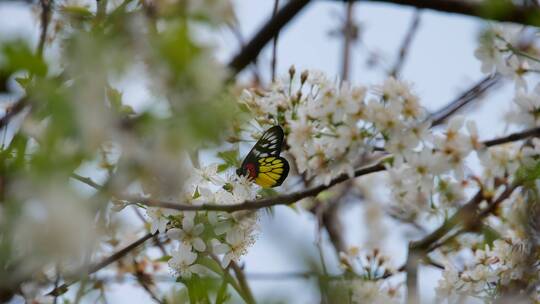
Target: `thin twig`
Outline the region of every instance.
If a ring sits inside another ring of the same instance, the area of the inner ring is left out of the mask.
[[[419,27],[421,18],[421,11],[417,9],[414,13],[412,21],[408,29],[404,39],[399,50],[398,57],[393,67],[390,72],[391,76],[395,77],[399,76],[399,74],[405,61],[413,39]]]
[[[7,125],[11,119],[19,113],[26,107],[27,103],[26,99],[23,98],[12,105],[6,109],[6,111],[5,115],[1,118],[0,119],[0,129],[1,129]]]
[[[172,202],[161,201],[150,199],[127,197],[121,198],[133,203],[137,203],[149,206],[173,209],[183,211],[199,211],[199,210],[232,212],[243,210],[254,210],[279,205],[288,205],[296,202],[304,198],[315,196],[328,189],[349,179],[385,170],[384,160],[373,165],[361,168],[355,171],[354,175],[351,177],[346,174],[343,174],[334,179],[327,185],[321,185],[317,186],[293,193],[280,195],[256,200],[250,200],[239,204],[225,205],[208,204],[194,205]],[[485,147],[490,147],[516,141],[535,136],[540,136],[540,127],[531,129],[520,132],[517,132],[507,136],[481,142]]]
[[[90,266],[86,272],[85,271],[86,276],[94,273],[108,266],[114,262],[122,258],[127,254],[142,244],[149,239],[153,237],[154,234],[148,233],[142,237],[105,259],[100,262]],[[69,286],[76,281],[71,281],[73,282],[65,283],[49,292],[48,295],[53,295],[61,294],[66,291]]]
[[[228,65],[231,70],[231,77],[233,77],[256,59],[261,51],[268,42],[273,39],[276,33],[278,32],[302,10],[311,0],[292,0],[282,7],[273,18],[270,19],[258,32],[229,63]]]
[[[224,279],[226,280],[229,285],[231,285],[242,299],[247,302],[246,295],[242,293],[242,290],[240,285],[229,272],[229,267],[225,268],[222,267],[221,262],[218,257],[214,254],[213,253],[209,253],[210,258],[214,260],[218,266]]]
[[[59,266],[57,265],[56,264],[55,270],[55,274],[56,276],[54,284],[54,288],[58,288],[60,280]],[[58,298],[58,294],[56,294],[54,295],[53,304],[57,304]]]
[[[339,274],[330,274],[325,277],[321,272],[309,271],[274,272],[245,272],[245,277],[249,280],[266,281],[270,281],[274,280],[278,281],[283,280],[302,280],[320,277],[326,280],[332,281],[333,280],[356,280],[362,277],[356,275],[345,277],[343,273]],[[95,277],[95,279],[106,283],[121,282],[128,280],[137,279],[132,276],[126,274],[124,275],[100,275]],[[174,276],[163,274],[165,275],[156,275],[152,276],[152,280],[156,282],[163,282],[170,283],[176,280]],[[404,271],[404,267],[400,267],[394,272],[389,272],[380,277],[380,279],[386,279],[391,277],[396,274]],[[445,267],[428,259],[426,264],[440,269]],[[213,278],[208,276],[208,279],[213,279],[220,280],[221,278],[217,277]],[[219,259],[217,261],[219,264]]]
[[[409,244],[409,253],[405,267],[407,274],[408,303],[417,303],[418,299],[418,295],[416,285],[416,273],[419,260],[432,248],[436,248],[433,245],[445,236],[458,225],[462,225],[465,229],[458,230],[458,232],[466,231],[468,226],[476,224],[495,210],[502,202],[508,198],[517,187],[517,185],[511,185],[506,188],[504,192],[500,194],[498,198],[485,209],[479,212],[479,205],[485,198],[480,189],[473,198],[466,204],[459,209],[451,218],[446,221],[437,229],[419,241],[414,241]],[[457,234],[451,236],[454,238]]]
[[[475,194],[471,200],[454,213],[454,215],[447,220],[438,228],[420,240],[411,242],[410,247],[411,250],[426,250],[434,243],[445,235],[458,224],[460,223],[463,218],[476,210],[478,205],[484,200],[484,196],[481,190]]]
[[[132,198],[125,198],[125,199],[134,203],[138,203],[149,206],[173,209],[184,211],[195,211],[199,210],[218,211],[232,212],[242,210],[254,210],[279,205],[287,205],[304,198],[314,196],[325,190],[330,188],[335,185],[350,179],[350,178],[346,173],[332,180],[328,185],[321,185],[297,192],[289,194],[280,195],[262,199],[247,201],[239,204],[227,205],[204,204],[200,205],[191,205],[160,201],[150,199]],[[377,164],[359,169],[355,171],[354,177],[358,177],[364,175],[385,170],[383,163],[377,163]]]
[[[277,57],[277,45],[280,31],[278,30],[275,34],[273,40],[272,52],[271,71],[271,79],[273,83],[275,80],[276,75]],[[279,7],[279,0],[274,0],[274,4],[272,16],[275,17]]]
[[[350,57],[352,43],[354,38],[354,32],[355,27],[353,18],[354,8],[354,1],[350,0],[347,3],[346,11],[346,15],[345,22],[343,28],[344,43],[343,46],[342,71],[342,80],[347,81],[349,78],[349,74],[351,62],[351,55]]]
[[[228,27],[231,31],[233,35],[236,39],[241,49],[245,46],[245,42],[241,32],[238,27],[240,26],[236,23],[234,24],[229,24]],[[260,83],[261,79],[260,72],[257,63],[257,59],[254,59],[253,63],[250,66],[254,78],[257,83]]]
[[[471,102],[475,100],[483,94],[489,89],[496,85],[502,77],[497,74],[485,77],[445,106],[437,111],[431,114],[429,118],[432,121],[431,126],[433,127],[441,124],[445,122],[451,116]]]
[[[84,177],[75,173],[72,173],[70,177],[87,185],[97,190],[102,190],[103,188],[103,186],[95,182],[90,178],[88,177]]]
[[[147,280],[149,280],[149,275],[144,272],[145,271],[139,270],[139,264],[134,258],[133,263],[135,270],[135,276],[139,284],[148,294],[156,303],[162,304],[164,303],[156,294],[148,283]]]
[[[521,140],[526,139],[532,137],[536,137],[540,136],[540,127],[537,127],[520,132],[516,132],[506,136],[490,140],[484,141],[483,143],[486,147],[490,147],[507,143]]]
[[[48,26],[49,26],[51,12],[51,8],[53,3],[53,0],[40,0],[41,10],[42,8],[41,17],[41,28],[40,37],[37,48],[37,53],[41,58],[43,55],[44,47],[46,42]]]
[[[235,274],[239,284],[244,293],[247,304],[255,304],[256,302],[249,286],[243,271],[235,261],[230,261],[230,265],[233,270]]]

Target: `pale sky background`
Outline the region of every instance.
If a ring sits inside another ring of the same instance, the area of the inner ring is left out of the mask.
[[[483,77],[480,71],[480,64],[474,57],[478,32],[486,23],[478,19],[424,10],[419,30],[413,41],[407,58],[402,70],[402,78],[412,83],[424,106],[429,110],[436,110]],[[339,75],[341,66],[342,38],[330,37],[329,32],[339,27],[345,13],[345,5],[336,1],[314,1],[280,34],[278,50],[278,74],[285,74],[292,63],[298,70],[315,69],[325,71],[329,76]],[[247,273],[277,273],[307,270],[299,261],[301,248],[306,247],[315,255],[316,222],[311,215],[296,212],[286,207],[275,207],[275,217],[263,216],[260,223],[261,231],[258,240],[244,259]],[[355,5],[355,20],[361,24],[361,43],[355,44],[352,53],[351,83],[373,85],[383,80],[387,74],[380,70],[371,70],[366,67],[366,49],[377,52],[382,58],[386,67],[391,67],[396,59],[399,47],[412,19],[414,9],[407,7],[373,3],[363,3]],[[482,139],[494,137],[503,133],[506,127],[501,113],[510,106],[514,87],[507,85],[491,92],[479,107],[467,111],[467,116],[476,120]],[[249,280],[257,298],[282,293],[289,303],[313,303],[318,300],[318,293],[313,287],[314,281],[299,279],[288,279],[278,281]],[[37,41],[39,26],[28,5],[19,3],[0,3],[0,40],[11,34]],[[243,35],[248,40],[271,14],[274,0],[235,0],[237,13]],[[353,202],[344,215],[344,223],[349,233],[346,237],[350,244],[360,246],[369,230],[362,222],[362,206]],[[121,285],[110,285],[109,299],[111,303],[150,303],[150,299],[144,291],[132,282]],[[406,240],[401,229],[393,221],[388,221],[387,229],[391,235],[388,244],[384,245],[385,253],[395,257],[394,266],[403,264],[406,253]],[[426,268],[419,272],[423,290],[423,303],[432,303],[439,271]],[[217,56],[225,62],[236,52],[238,44],[230,32],[224,30],[221,39],[214,41],[221,48]],[[267,80],[270,74],[270,47],[266,47],[259,61],[260,70]],[[146,92],[125,86],[125,96],[136,103],[148,97]],[[336,260],[331,248],[325,251],[327,265],[331,271],[336,269]]]

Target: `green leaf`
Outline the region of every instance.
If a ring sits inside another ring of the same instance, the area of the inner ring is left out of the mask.
[[[173,257],[169,255],[165,255],[159,258],[154,260],[156,262],[167,262]]]
[[[239,157],[239,153],[238,148],[236,148],[231,150],[219,152],[216,155],[224,161],[224,163],[219,165],[218,168],[218,172],[221,172],[231,167],[235,168],[240,166],[240,163],[238,159]]]
[[[69,5],[65,5],[67,6],[62,6],[60,10],[58,10],[66,16],[66,17],[70,18],[74,21],[83,21],[92,19],[95,15],[91,12],[89,7],[83,6]]]
[[[538,161],[531,166],[527,166],[523,165],[516,171],[515,176],[515,182],[526,187],[534,188],[536,186],[535,183],[536,180],[540,179],[540,161]]]
[[[200,277],[197,275],[193,275],[190,279],[186,279],[179,277],[177,278],[177,282],[181,282],[187,287],[191,304],[192,303],[210,303],[210,294],[216,292],[219,287],[218,280],[214,279],[215,278]]]
[[[40,56],[34,53],[34,52],[27,43],[21,40],[13,40],[15,41],[4,42],[1,47],[0,54],[1,61],[0,62],[0,68],[1,74],[5,74],[9,75],[18,71],[26,71],[31,74],[43,77],[47,75],[47,65]]]
[[[26,89],[30,83],[31,81],[31,77],[27,76],[25,77],[16,77],[15,80],[23,89]]]
[[[197,260],[197,264],[200,264],[206,267],[217,274],[221,276],[223,275],[223,271],[220,264],[214,260],[210,258],[205,256],[199,255],[198,259]]]
[[[278,195],[278,193],[275,189],[271,188],[262,188],[256,193],[259,195],[263,197],[269,197]]]
[[[487,225],[483,225],[482,228],[482,233],[484,237],[484,243],[490,246],[492,245],[494,241],[501,238],[501,235],[496,231],[494,229]]]
[[[132,107],[128,105],[123,104],[123,98],[122,92],[112,87],[108,86],[107,89],[107,97],[110,103],[112,108],[117,112],[125,116],[132,115],[136,114]]]
[[[68,287],[65,285],[61,285],[48,295],[55,296],[59,296],[64,294],[68,291]]]
[[[199,190],[198,186],[197,186],[195,191],[192,197],[194,199],[196,199],[200,197],[201,195],[199,191]]]
[[[225,164],[219,164],[217,170],[218,173],[222,172],[226,170],[231,167],[229,164],[223,163]]]

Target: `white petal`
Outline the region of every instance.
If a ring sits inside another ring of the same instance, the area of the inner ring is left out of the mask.
[[[231,227],[230,223],[226,222],[219,222],[215,227],[214,231],[217,235],[221,235],[226,233],[230,231]]]
[[[151,229],[150,229],[152,234],[155,234],[158,230],[159,226],[157,225],[160,224],[156,221],[152,221],[151,225]]]
[[[168,222],[168,220],[164,219],[160,219],[157,224],[157,227],[160,233],[164,233],[166,230],[166,226]]]
[[[205,266],[198,264],[194,264],[189,267],[189,270],[193,273],[197,274],[201,276],[206,275],[210,272],[208,270]]]
[[[194,225],[194,220],[192,216],[189,216],[187,215],[191,213],[185,213],[184,216],[182,223],[182,229],[186,231],[191,231]]]
[[[204,230],[204,225],[201,223],[198,224],[194,226],[192,230],[192,234],[196,235],[200,235]]]
[[[229,245],[220,243],[221,244],[214,244],[212,249],[215,254],[223,254],[229,252],[231,249]]]
[[[206,245],[202,239],[200,238],[195,238],[192,243],[194,249],[200,252],[204,251],[206,249]]]
[[[185,234],[181,229],[177,228],[173,228],[167,231],[167,235],[169,238],[170,239],[175,240],[179,240],[183,238]]]
[[[225,268],[229,265],[230,261],[231,263],[232,255],[228,254],[224,256],[221,262],[221,265],[224,269]]]

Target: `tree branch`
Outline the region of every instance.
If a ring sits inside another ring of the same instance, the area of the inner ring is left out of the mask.
[[[97,190],[102,190],[103,188],[103,186],[95,182],[90,178],[88,177],[84,177],[75,173],[72,173],[70,177],[91,187]]]
[[[329,185],[321,185],[297,192],[289,194],[280,195],[256,200],[248,201],[239,204],[229,205],[220,205],[210,204],[194,205],[182,204],[170,202],[158,201],[150,199],[130,198],[126,198],[127,201],[130,201],[153,207],[157,207],[166,208],[184,211],[195,211],[199,210],[218,211],[233,212],[243,210],[254,210],[279,205],[287,205],[307,197],[315,196],[321,192],[330,188],[335,185],[350,179],[350,178],[346,173],[332,180]],[[383,163],[377,163],[377,164],[356,170],[354,177],[358,177],[364,175],[385,170]]]
[[[122,258],[127,254],[142,244],[146,241],[155,235],[151,233],[144,234],[144,236],[122,249],[100,262],[90,266],[84,275],[89,275],[94,273],[108,266],[114,262]],[[53,296],[61,294],[65,292],[69,286],[76,281],[71,282],[65,283],[49,292],[47,295],[51,295]]]
[[[506,188],[504,192],[500,194],[496,201],[492,202],[486,209],[479,211],[479,205],[486,198],[480,189],[471,200],[457,211],[437,229],[425,237],[418,241],[414,241],[409,244],[409,251],[405,267],[407,273],[407,277],[408,303],[418,303],[418,294],[416,289],[417,269],[419,260],[426,255],[429,250],[437,247],[431,246],[446,235],[453,229],[459,225],[463,225],[464,229],[459,231],[465,231],[470,227],[475,225],[494,211],[502,202],[508,198],[517,187],[517,185],[511,185]]]
[[[398,53],[398,58],[395,64],[391,70],[390,73],[391,76],[396,77],[398,76],[401,70],[409,50],[412,41],[417,31],[420,24],[421,14],[421,10],[416,10],[413,17],[412,21],[406,34]]]
[[[0,129],[1,129],[7,125],[11,119],[19,113],[26,107],[27,103],[26,99],[24,98],[11,105],[8,109],[7,108],[5,115],[1,118],[0,119]]]
[[[442,12],[465,15],[485,19],[489,19],[497,21],[518,23],[520,24],[537,26],[540,25],[540,12],[529,7],[521,5],[516,5],[509,1],[504,2],[504,9],[496,10],[490,7],[489,1],[485,1],[481,2],[477,1],[455,0],[364,0],[364,2],[376,2],[415,7],[419,9],[428,9]],[[328,0],[343,2],[348,0]]]
[[[160,299],[157,295],[152,288],[152,281],[150,276],[146,273],[139,267],[139,263],[134,259],[133,262],[134,270],[135,268],[134,274],[136,279],[139,284],[156,303],[160,304],[164,304],[165,302]]]
[[[439,110],[431,114],[429,118],[432,122],[432,127],[439,125],[443,123],[451,116],[464,107],[472,101],[476,99],[483,94],[489,89],[499,82],[500,78],[500,75],[496,74],[484,78],[477,83],[466,91],[464,92],[455,99]]]
[[[42,8],[41,17],[41,27],[40,38],[38,43],[37,52],[40,57],[44,56],[43,55],[44,48],[46,41],[47,31],[50,19],[52,2],[54,0],[40,0],[41,10]]]
[[[318,195],[319,193],[328,189],[349,179],[385,170],[384,161],[380,161],[379,163],[356,170],[354,176],[350,178],[347,174],[343,174],[334,179],[327,185],[320,185],[302,191],[260,199],[248,201],[239,204],[225,205],[208,204],[196,205],[192,205],[180,203],[160,201],[151,199],[126,197],[120,199],[153,207],[158,207],[184,211],[199,211],[199,210],[232,212],[243,210],[254,210],[279,205],[288,205],[296,202],[304,198]],[[540,127],[535,128],[511,134],[511,135],[482,142],[486,147],[490,147],[511,142],[520,140],[534,136],[540,136]]]
[[[247,280],[243,271],[241,267],[234,261],[230,261],[230,265],[234,272],[238,281],[238,282],[244,293],[247,304],[254,304],[256,303],[255,299],[247,282]]]
[[[279,29],[275,34],[273,40],[272,51],[271,72],[271,78],[272,82],[275,81],[276,74],[277,58],[277,47],[279,35]],[[279,0],[274,0],[273,14],[272,15],[274,19],[279,7]]]
[[[354,22],[354,16],[353,18],[354,10],[354,1],[350,0],[347,0],[346,15],[345,23],[343,27],[344,43],[343,47],[342,70],[342,80],[345,81],[349,80],[349,73],[351,62],[351,49],[353,41],[356,39],[357,32]]]
[[[259,54],[266,44],[272,40],[278,32],[302,10],[311,0],[291,0],[278,11],[273,18],[270,19],[248,43],[242,49],[229,63],[228,65],[231,70],[231,77],[233,77],[256,59]]]
[[[513,133],[507,136],[494,139],[485,141],[483,143],[486,147],[490,147],[507,143],[521,140],[526,139],[532,137],[536,137],[540,136],[540,127],[530,129],[520,132]]]

